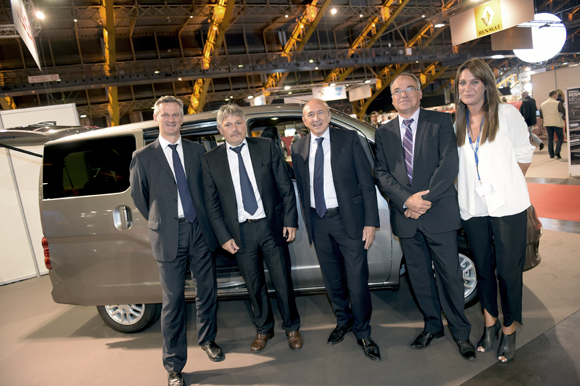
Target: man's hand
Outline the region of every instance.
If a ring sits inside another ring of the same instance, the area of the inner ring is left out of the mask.
[[[409,197],[405,203],[405,206],[412,211],[420,215],[425,214],[429,210],[431,206],[431,202],[423,199],[422,196],[428,194],[429,190],[418,192]],[[411,217],[410,215],[406,217]]]
[[[409,209],[407,209],[404,213],[404,214],[407,218],[418,219],[421,215],[420,213],[414,212]]]
[[[236,254],[239,249],[233,238],[231,239],[222,245],[222,248],[232,254]]]
[[[375,236],[375,227],[369,226],[365,226],[363,229],[363,235],[362,240],[366,242],[364,248],[368,250],[374,240]]]
[[[295,239],[297,228],[291,227],[284,227],[283,230],[283,235],[288,243],[292,242]]]

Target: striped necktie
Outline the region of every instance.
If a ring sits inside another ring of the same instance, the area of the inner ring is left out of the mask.
[[[403,140],[403,144],[405,160],[405,164],[408,178],[411,185],[412,185],[413,173],[413,135],[411,125],[413,123],[413,119],[404,119],[403,123],[406,127],[405,135]]]

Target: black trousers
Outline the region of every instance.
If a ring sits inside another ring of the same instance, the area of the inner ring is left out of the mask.
[[[434,334],[443,330],[441,310],[445,313],[451,333],[458,340],[468,340],[472,326],[464,314],[464,288],[462,272],[459,263],[457,241],[457,231],[453,231],[435,234],[427,232],[420,224],[413,238],[400,238],[411,285],[419,307],[424,316],[425,326],[425,331]]]
[[[553,155],[560,155],[561,149],[563,142],[564,135],[562,127],[558,127],[546,126],[547,131],[549,140],[548,145],[548,150],[550,158],[555,156]],[[558,136],[555,151],[554,148],[554,133]]]
[[[312,210],[312,220],[313,240],[320,266],[327,293],[337,320],[337,326],[352,327],[355,336],[359,339],[369,338],[371,333],[370,321],[372,312],[372,304],[368,284],[369,274],[367,254],[363,241],[350,238],[346,233],[340,213],[325,216],[321,218]]]
[[[196,290],[196,299],[198,344],[202,345],[210,341],[214,341],[217,333],[217,323],[216,319],[217,305],[217,288],[215,264],[215,260],[204,239],[196,219],[193,224],[188,222],[179,222],[179,241],[177,258],[172,261],[157,261],[162,288],[161,330],[163,338],[163,363],[167,371],[183,371],[187,358],[187,339],[186,335],[187,319],[187,312],[184,292],[187,267],[189,264]]]
[[[282,326],[287,332],[296,331],[300,328],[300,320],[296,305],[291,273],[291,266],[287,244],[277,245],[268,226],[268,222],[265,218],[257,222],[245,222],[240,224],[241,247],[236,256],[239,269],[247,285],[253,317],[258,333],[263,334],[273,333],[275,323],[268,296],[264,270],[264,261],[268,270],[276,295],[278,305],[283,321]]]
[[[475,217],[463,222],[470,250],[476,266],[477,273],[479,298],[482,306],[491,315],[497,318],[498,314],[497,292],[498,282],[502,309],[504,317],[504,326],[511,326],[514,321],[522,324],[522,303],[523,269],[525,261],[527,234],[527,211],[515,215],[500,217]]]

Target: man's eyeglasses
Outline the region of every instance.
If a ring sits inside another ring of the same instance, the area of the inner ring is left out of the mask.
[[[404,92],[408,94],[413,92],[418,90],[417,89],[417,88],[410,86],[405,89],[399,89],[393,92],[392,94],[398,97],[400,97],[402,94]]]

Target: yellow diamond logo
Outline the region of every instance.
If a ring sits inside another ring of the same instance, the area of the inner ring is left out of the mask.
[[[493,22],[494,12],[490,6],[487,6],[484,10],[483,15],[482,13],[481,19],[484,23],[485,25],[489,27],[492,23]]]

